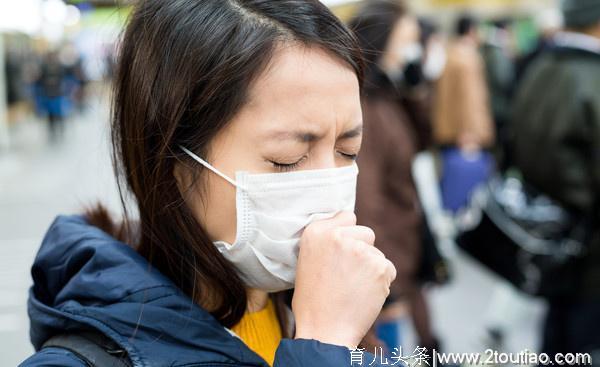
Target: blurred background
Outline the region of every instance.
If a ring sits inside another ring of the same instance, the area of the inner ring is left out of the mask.
[[[117,213],[120,209],[109,153],[108,135],[109,131],[110,83],[119,36],[130,10],[127,1],[101,0],[1,0],[0,6],[0,366],[14,366],[34,352],[28,340],[27,293],[31,280],[29,269],[45,231],[58,213],[74,213],[100,199]],[[477,352],[489,347],[503,351],[540,350],[543,321],[548,308],[545,300],[520,291],[504,279],[457,247],[453,239],[455,228],[454,214],[462,204],[449,202],[445,190],[452,190],[453,178],[447,170],[443,182],[436,169],[436,154],[424,145],[414,167],[414,182],[431,229],[436,253],[429,268],[433,273],[423,290],[428,305],[430,326],[426,326],[435,337],[435,345],[452,352]],[[421,51],[414,54],[429,53],[429,64],[423,61],[415,85],[426,79],[427,93],[415,88],[410,92],[435,94],[451,57],[449,49],[456,35],[457,21],[466,14],[473,19],[485,72],[484,91],[470,90],[475,94],[485,93],[497,136],[502,138],[502,130],[524,61],[538,50],[542,41],[563,25],[559,4],[553,0],[407,0],[409,11],[419,20]],[[401,298],[391,310],[393,326],[383,323],[376,333],[384,339],[392,332],[392,340],[410,352],[423,338],[423,325],[415,325],[415,317]],[[325,1],[344,21],[351,21],[361,2],[338,0]],[[477,142],[475,149],[489,148],[496,160],[496,152],[484,142]],[[486,157],[472,159],[487,168]],[[430,100],[423,108],[432,110],[434,103]],[[411,82],[409,70],[403,80]]]

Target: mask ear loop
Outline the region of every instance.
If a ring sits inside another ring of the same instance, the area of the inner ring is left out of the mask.
[[[202,165],[212,171],[219,176],[237,188],[244,190],[244,187],[240,185],[235,181],[226,175],[221,172],[209,163],[198,156],[186,148],[180,145],[179,147],[188,155]]]

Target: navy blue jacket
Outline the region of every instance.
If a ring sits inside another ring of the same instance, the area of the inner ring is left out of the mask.
[[[29,292],[28,311],[31,323],[30,338],[37,352],[20,366],[47,366],[82,367],[86,364],[72,353],[64,349],[51,347],[40,350],[41,345],[54,334],[71,329],[92,328],[99,330],[126,350],[135,366],[269,366],[266,362],[253,352],[239,339],[228,332],[220,323],[183,293],[167,278],[151,267],[147,261],[128,246],[88,223],[80,216],[58,216],[49,229],[32,268],[34,284]],[[276,367],[351,366],[350,352],[347,348],[326,344],[313,340],[298,340],[284,339],[278,348],[275,361]]]

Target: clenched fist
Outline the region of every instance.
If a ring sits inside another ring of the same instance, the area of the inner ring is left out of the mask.
[[[370,228],[356,225],[356,216],[350,212],[343,212],[330,219],[314,222],[306,228],[301,238],[294,297],[292,307],[296,322],[296,338],[317,340],[326,343],[353,348],[357,346],[376,319],[389,292],[389,288],[396,275],[396,270],[390,261],[386,259],[382,252],[374,247],[375,235]]]

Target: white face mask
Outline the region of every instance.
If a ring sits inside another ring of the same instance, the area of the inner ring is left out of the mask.
[[[409,64],[419,63],[423,55],[423,49],[420,43],[416,42],[413,42],[396,49],[395,51],[397,55],[398,60],[401,60],[402,63],[394,66],[391,70],[384,70],[391,81],[396,82],[404,80],[405,76],[405,70]]]
[[[300,238],[305,227],[314,221],[331,218],[341,211],[354,211],[358,168],[356,163],[346,167],[329,169],[298,171],[286,173],[252,174],[245,172],[236,172],[236,179],[233,180],[187,149],[180,148],[198,162],[236,187],[237,235],[233,245],[220,240],[214,243],[223,256],[234,264],[247,286],[269,292],[275,292],[289,289],[294,287]]]
[[[447,57],[445,47],[440,43],[437,42],[429,47],[428,54],[425,64],[423,68],[423,72],[427,79],[431,81],[435,81],[441,77],[444,71],[447,61]]]
[[[423,49],[422,45],[418,42],[414,42],[401,47],[398,51],[402,58],[405,64],[416,62],[422,58],[423,54]]]

